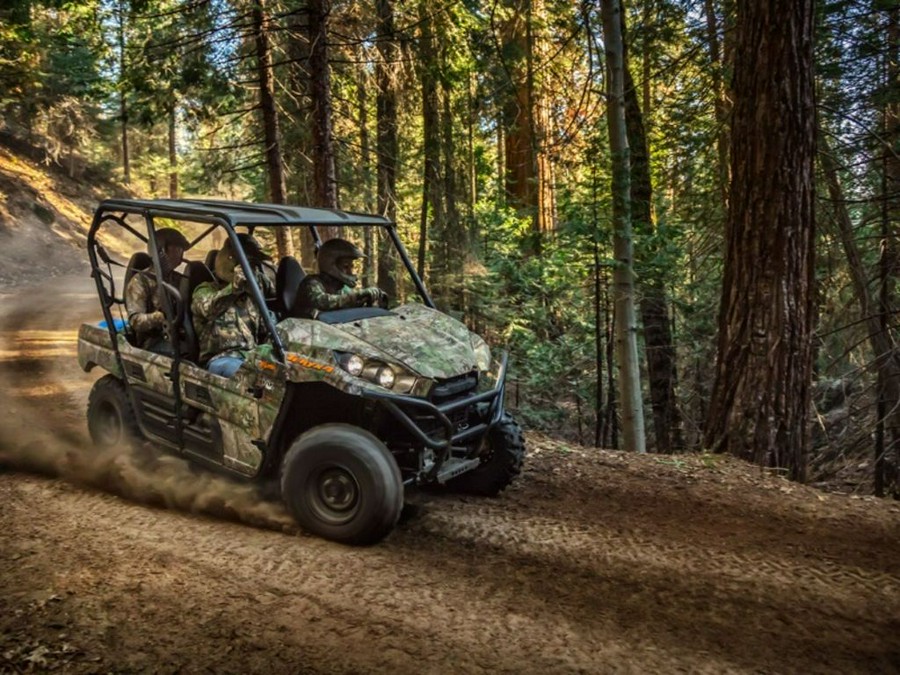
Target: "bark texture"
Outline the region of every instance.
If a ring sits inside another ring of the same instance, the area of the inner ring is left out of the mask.
[[[624,52],[621,31],[621,6],[617,0],[603,0],[601,5],[604,39],[609,75],[609,108],[607,113],[612,163],[612,188],[615,267],[614,272],[615,300],[615,341],[619,375],[618,382],[624,446],[625,451],[645,452],[645,440],[637,344],[637,323],[635,311],[633,268],[633,250],[630,209],[630,156],[625,123],[624,96]]]
[[[654,423],[654,434],[657,452],[670,453],[682,448],[681,418],[675,393],[677,379],[676,356],[672,337],[669,307],[662,271],[657,263],[659,251],[655,245],[649,151],[644,122],[628,61],[625,16],[622,12],[624,96],[625,119],[630,155],[630,192],[632,227],[635,233],[649,243],[641,253],[645,261],[640,277],[641,298],[639,303],[644,332],[644,340],[650,398]],[[645,106],[649,106],[649,97],[645,97]]]
[[[726,237],[726,254],[720,314],[716,375],[706,432],[706,447],[719,452],[726,452],[761,465],[785,469],[792,479],[804,479],[808,441],[813,316],[815,112],[813,66],[813,0],[741,0],[738,4],[732,130],[732,179]]]
[[[339,207],[335,155],[333,141],[333,112],[332,108],[330,66],[328,58],[328,19],[331,8],[331,0],[308,0],[310,53],[309,58],[310,89],[312,106],[313,156],[313,171],[315,180],[316,206],[335,209]],[[326,228],[337,231],[323,233],[323,239],[339,236],[340,228]]]
[[[252,17],[257,56],[258,79],[260,94],[260,105],[262,113],[269,196],[273,204],[286,204],[286,191],[283,159],[281,154],[278,116],[274,96],[274,78],[269,40],[269,18],[266,12],[264,0],[256,0],[253,6]],[[275,228],[276,242],[279,258],[293,254],[293,245],[286,228]]]
[[[393,0],[375,0],[378,18],[377,35],[379,58],[376,68],[376,84],[378,89],[376,97],[377,132],[376,149],[377,160],[378,212],[392,221],[396,221],[396,174],[398,147],[398,131],[397,127],[398,97],[395,73],[399,60],[399,50],[395,33]],[[397,286],[395,268],[395,256],[390,241],[381,240],[378,249],[378,285],[393,298],[397,298]]]

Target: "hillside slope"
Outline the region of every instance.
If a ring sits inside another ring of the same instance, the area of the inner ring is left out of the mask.
[[[84,266],[83,246],[93,210],[98,200],[109,196],[110,186],[95,188],[67,178],[54,167],[32,160],[4,144],[0,144],[0,284],[22,283],[69,272]]]

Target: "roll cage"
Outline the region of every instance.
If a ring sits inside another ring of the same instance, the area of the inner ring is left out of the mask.
[[[260,309],[266,308],[265,299],[238,238],[236,228],[244,227],[251,235],[257,227],[276,228],[305,227],[309,229],[317,250],[322,243],[318,227],[352,226],[381,228],[386,231],[425,305],[435,309],[434,303],[417,272],[397,232],[395,223],[380,216],[331,209],[215,200],[186,199],[182,200],[145,200],[111,199],[102,201],[96,210],[87,238],[87,249],[92,272],[102,303],[102,311],[114,345],[116,340],[115,321],[111,309],[116,302],[115,293],[109,293],[104,284],[104,279],[114,288],[110,265],[115,264],[97,239],[97,233],[104,224],[113,222],[148,244],[156,279],[164,279],[157,251],[155,217],[208,225],[206,230],[189,242],[191,248],[221,227],[230,239],[248,283],[251,294]],[[163,282],[158,285],[160,307],[164,307],[171,335],[176,334],[178,318],[171,304],[172,297],[180,297],[179,291]],[[278,360],[285,362],[285,348],[275,328],[275,321],[268,311],[261,314]],[[125,221],[128,215],[142,216],[146,222],[147,236]],[[107,271],[100,266],[100,261],[106,263]],[[190,298],[181,298],[181,302],[190,302]]]

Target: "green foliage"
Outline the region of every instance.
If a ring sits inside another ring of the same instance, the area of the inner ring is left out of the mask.
[[[517,216],[510,210],[498,210],[491,204],[481,203],[477,211],[478,227],[485,236],[480,242],[483,266],[479,274],[467,274],[468,316],[475,328],[510,350],[513,377],[519,396],[519,407],[524,420],[534,427],[559,430],[572,422],[578,405],[584,405],[583,415],[588,418],[594,405],[591,373],[595,370],[593,337],[592,274],[593,263],[591,238],[583,235],[584,223],[573,223],[557,236],[545,243],[541,256],[525,255],[525,243],[531,235],[530,218]]]
[[[605,330],[611,318],[606,278],[612,265],[603,49],[597,3],[482,1],[428,4],[395,0],[398,58],[388,66],[398,94],[397,214],[400,233],[412,252],[419,246],[423,166],[419,11],[424,7],[439,39],[428,63],[439,83],[440,99],[442,204],[461,212],[464,232],[429,227],[425,279],[445,307],[463,315],[473,328],[510,350],[515,381],[510,394],[527,424],[590,441],[595,412],[610,400],[595,401],[598,376],[606,383],[606,362],[598,364],[595,331],[595,274],[600,274],[600,325]],[[245,0],[7,0],[0,11],[0,112],[6,127],[40,145],[58,162],[83,158],[121,176],[122,102],[127,107],[133,189],[144,196],[167,194],[169,115],[175,113],[177,169],[183,194],[259,200],[266,197],[255,53]],[[710,3],[718,13],[720,50],[733,35],[720,2],[688,4],[680,0],[626,1],[629,57],[649,142],[654,224],[634,228],[636,288],[661,287],[671,307],[679,377],[678,394],[689,444],[696,445],[710,395],[723,267],[725,208],[717,146],[723,122],[716,117],[715,76],[728,84],[728,66],[712,62],[704,12]],[[899,94],[886,74],[888,0],[836,0],[820,5],[817,56],[820,124],[834,144],[863,265],[875,289],[883,235],[882,184],[887,139],[883,115]],[[375,4],[334,0],[329,17],[333,130],[341,207],[358,210],[376,208],[378,87]],[[305,204],[312,200],[312,137],[305,6],[293,0],[270,0],[272,54],[289,200]],[[818,200],[819,368],[825,377],[851,373],[870,360],[843,249],[831,226],[832,204]],[[514,103],[515,76],[531,77],[538,102],[528,122],[540,128],[533,141],[552,167],[553,231],[535,233],[530,212],[506,209],[504,108]],[[533,46],[508,39],[509,21],[527,16]]]

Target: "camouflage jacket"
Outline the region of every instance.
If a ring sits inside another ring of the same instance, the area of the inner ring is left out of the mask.
[[[356,291],[339,280],[329,275],[323,274],[318,274],[305,277],[299,289],[295,305],[299,310],[299,314],[305,318],[314,318],[320,312],[359,306],[362,304]]]
[[[254,348],[257,344],[263,324],[259,309],[251,295],[242,269],[238,266],[235,270],[234,281],[225,285],[217,282],[204,282],[194,290],[191,303],[194,324],[200,347],[200,361],[205,362],[214,357],[231,353],[242,353]],[[269,277],[259,273],[256,278],[265,297],[274,296],[274,287]]]
[[[129,323],[135,333],[137,341],[137,346],[142,348],[160,338],[164,336],[165,319],[156,313],[162,311],[157,294],[157,283],[155,277],[151,272],[141,271],[133,276],[126,287],[124,299]],[[166,281],[178,287],[177,273],[173,273]]]

